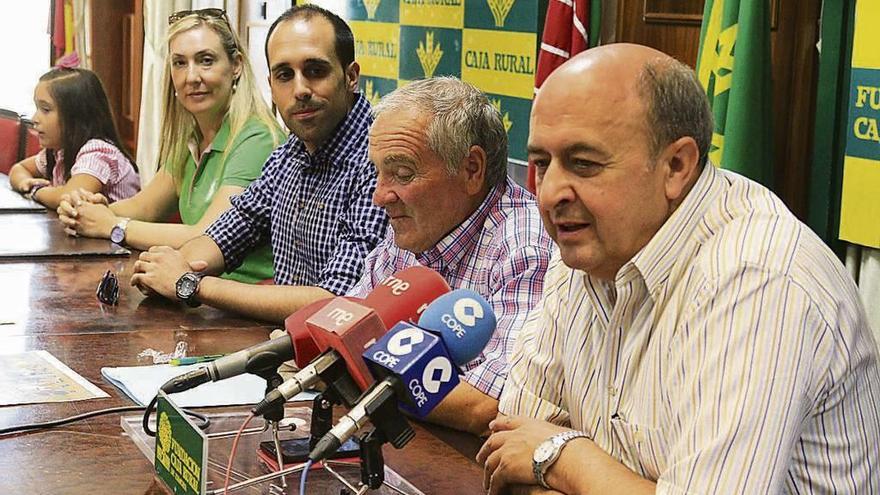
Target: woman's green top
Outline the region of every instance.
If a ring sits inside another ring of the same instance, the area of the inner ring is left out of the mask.
[[[188,154],[182,179],[178,206],[182,222],[188,225],[196,224],[201,218],[212,201],[215,194],[223,186],[237,186],[245,188],[260,175],[264,164],[274,148],[272,130],[259,120],[253,119],[247,122],[231,145],[227,146],[230,131],[228,117],[223,122],[208,150],[202,155],[201,162],[198,167],[192,154]],[[268,241],[249,254],[243,264],[234,271],[223,275],[224,278],[249,283],[253,283],[273,278],[273,262],[271,248]],[[279,135],[278,143],[283,142],[284,137]]]

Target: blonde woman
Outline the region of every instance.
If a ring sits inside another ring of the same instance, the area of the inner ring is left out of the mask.
[[[266,158],[285,137],[256,87],[250,63],[221,8],[176,12],[169,18],[168,49],[163,102],[164,107],[160,153],[160,168],[152,181],[138,194],[129,199],[108,205],[104,196],[83,191],[68,196],[57,209],[68,234],[111,239],[115,242],[144,250],[156,245],[178,247],[202,233],[230,204],[229,198],[242,192],[247,185],[259,176]],[[273,277],[271,248],[266,244],[249,255],[246,262],[226,277],[245,282],[254,282]],[[160,223],[179,211],[183,224]]]

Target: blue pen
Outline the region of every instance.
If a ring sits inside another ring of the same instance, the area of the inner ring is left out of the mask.
[[[170,360],[169,364],[173,366],[178,366],[195,364],[200,363],[209,362],[221,358],[226,354],[215,354],[217,355],[194,356],[190,357],[176,358]]]

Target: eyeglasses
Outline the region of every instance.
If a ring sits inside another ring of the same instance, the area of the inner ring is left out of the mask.
[[[229,20],[226,14],[225,10],[217,8],[205,8],[207,9],[189,10],[184,10],[176,12],[170,15],[168,19],[169,25],[173,24],[178,21],[190,15],[195,15],[204,19],[213,18],[225,21],[227,25],[230,25]]]
[[[102,278],[96,291],[96,296],[102,303],[110,305],[115,305],[118,303],[119,295],[119,290],[118,279],[115,273],[108,269]]]

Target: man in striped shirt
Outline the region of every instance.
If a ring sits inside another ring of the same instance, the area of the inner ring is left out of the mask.
[[[490,425],[493,433],[477,457],[485,463],[487,488],[494,494],[510,486],[551,489],[565,493],[745,493],[880,493],[880,382],[876,347],[854,284],[832,252],[767,189],[736,174],[716,169],[707,159],[712,133],[711,117],[704,93],[691,70],[658,51],[634,45],[609,45],[579,54],[551,75],[534,101],[528,155],[537,168],[539,205],[545,225],[560,247],[546,275],[543,301],[530,316],[515,346],[510,375],[498,407],[502,414]]]
[[[497,400],[506,377],[508,361],[513,342],[527,315],[540,298],[544,275],[553,249],[551,240],[543,228],[533,196],[506,176],[508,138],[498,111],[478,89],[453,77],[442,77],[412,82],[386,96],[374,110],[376,119],[370,132],[370,156],[378,170],[378,181],[373,201],[387,211],[392,226],[387,236],[366,259],[364,276],[348,295],[364,296],[389,276],[409,266],[424,266],[438,271],[453,288],[469,288],[483,295],[492,305],[497,318],[497,328],[480,357],[467,364],[464,379],[429,415],[431,421],[479,434],[486,431],[489,422],[497,413]]]

